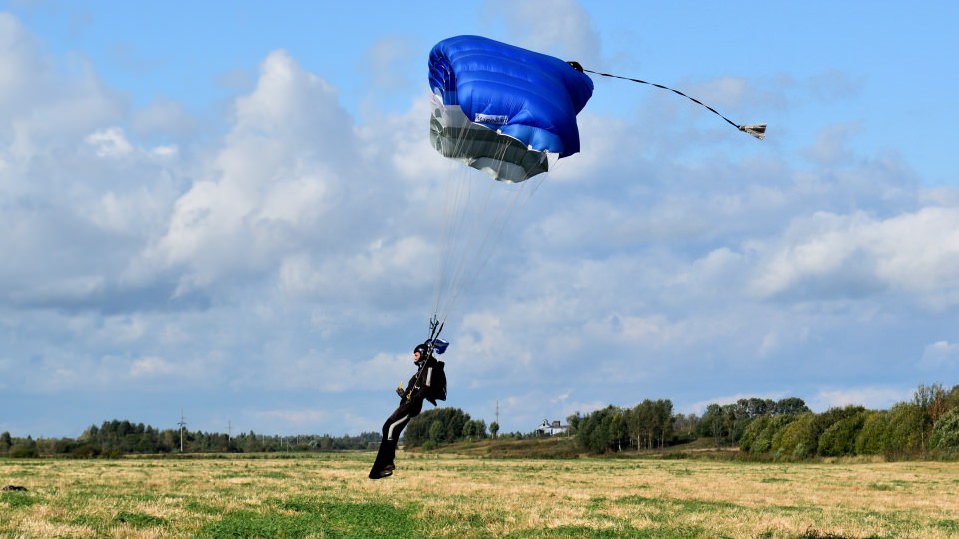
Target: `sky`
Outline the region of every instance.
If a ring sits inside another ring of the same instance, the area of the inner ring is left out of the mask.
[[[393,389],[412,374],[411,349],[426,337],[444,248],[444,183],[465,174],[433,151],[428,140],[427,56],[434,43],[457,34],[477,34],[580,63],[586,68],[661,83],[701,99],[738,123],[769,123],[766,141],[754,140],[675,93],[596,76],[594,96],[578,117],[583,151],[560,161],[515,211],[446,318],[448,405],[490,423],[498,416],[502,432],[530,432],[543,420],[651,399],[671,399],[676,413],[701,413],[706,405],[750,397],[801,397],[815,412],[853,403],[881,410],[911,397],[918,384],[959,384],[959,187],[954,130],[959,121],[955,2],[692,3],[469,0],[439,7],[436,3],[194,2],[133,3],[0,0],[0,429],[16,436],[76,437],[88,426],[119,418],[174,429],[182,414],[189,430],[332,435],[377,431],[398,402]]]

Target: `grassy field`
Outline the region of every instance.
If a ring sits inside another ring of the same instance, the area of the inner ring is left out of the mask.
[[[928,538],[959,537],[959,463],[920,462],[878,463],[774,464],[700,460],[613,459],[505,459],[443,454],[399,454],[396,476],[375,482],[366,478],[373,453],[342,453],[277,458],[234,457],[185,459],[129,458],[114,460],[0,460],[0,485],[22,485],[27,491],[0,492],[0,537],[32,538],[75,537],[153,538],[158,537],[242,538],[501,537],[524,538],[585,537],[628,538],[697,537],[772,538],[905,537]]]

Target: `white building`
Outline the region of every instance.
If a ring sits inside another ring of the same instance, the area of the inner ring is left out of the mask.
[[[568,425],[562,425],[560,420],[555,420],[551,421],[544,419],[541,425],[534,431],[538,434],[551,436],[553,435],[566,433],[568,429]]]

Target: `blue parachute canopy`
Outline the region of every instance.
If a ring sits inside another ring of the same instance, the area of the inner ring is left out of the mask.
[[[519,182],[549,169],[549,156],[560,158],[579,152],[580,144],[576,116],[593,94],[593,83],[589,77],[563,60],[478,36],[458,36],[441,41],[433,47],[429,59],[429,78],[434,106],[431,121],[431,142],[439,153],[486,172],[498,180]]]

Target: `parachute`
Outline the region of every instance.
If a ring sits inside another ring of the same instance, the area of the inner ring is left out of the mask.
[[[458,299],[476,280],[493,254],[501,236],[509,230],[508,224],[536,188],[547,171],[553,170],[559,159],[581,151],[576,115],[585,107],[594,90],[590,77],[563,60],[478,36],[457,36],[438,42],[431,51],[428,60],[428,79],[432,95],[432,113],[430,119],[430,142],[439,154],[449,159],[449,172],[443,180],[443,214],[434,300],[433,319],[444,321]]]
[[[490,257],[500,235],[508,230],[507,223],[524,201],[524,194],[531,195],[543,173],[554,169],[559,160],[581,151],[576,117],[593,95],[594,84],[587,73],[649,85],[673,92],[704,107],[741,131],[760,139],[765,137],[766,124],[740,125],[730,120],[708,105],[675,89],[642,80],[584,69],[578,62],[564,60],[478,36],[463,35],[444,39],[432,48],[428,61],[428,79],[432,94],[432,112],[430,120],[430,141],[435,150],[454,164],[461,163],[469,167],[451,168],[445,183],[444,213],[445,223],[441,237],[432,321],[444,322],[457,298],[479,273]],[[495,180],[479,182],[463,171],[480,170]]]
[[[563,60],[478,36],[459,36],[444,40],[435,45],[429,56],[429,81],[433,94],[433,111],[430,123],[430,141],[440,154],[487,173],[496,180],[518,183],[549,170],[550,161],[578,153],[580,145],[576,116],[586,104],[593,92],[592,79]]]

